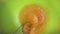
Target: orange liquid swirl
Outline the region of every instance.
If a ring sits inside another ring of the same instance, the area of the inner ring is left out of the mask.
[[[24,8],[20,13],[20,20],[23,26],[24,25],[22,30],[23,30],[23,32],[24,34],[38,34],[38,32],[42,32],[43,31],[44,21],[45,21],[45,15],[44,12],[41,7],[37,5],[29,5]],[[32,24],[30,25],[30,24]],[[24,24],[25,24],[25,25]]]

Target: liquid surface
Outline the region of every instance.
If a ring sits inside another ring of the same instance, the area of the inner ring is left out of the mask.
[[[20,13],[20,20],[23,27],[23,28],[22,31],[23,29],[23,34],[39,34],[37,33],[42,32],[45,19],[45,15],[44,12],[40,6],[36,5],[29,5],[24,8],[23,9]]]

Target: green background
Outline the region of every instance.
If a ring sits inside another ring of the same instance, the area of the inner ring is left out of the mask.
[[[47,23],[46,21],[47,24],[45,28],[45,29],[42,34],[60,34],[60,0],[2,0],[0,3],[0,30],[2,34],[8,33],[9,34],[13,34],[21,25],[19,21],[19,20],[18,16],[20,11],[21,11],[24,6],[31,4],[37,4],[41,6],[42,6],[45,11],[47,15],[46,14],[47,18]],[[22,32],[19,33],[22,34]]]

